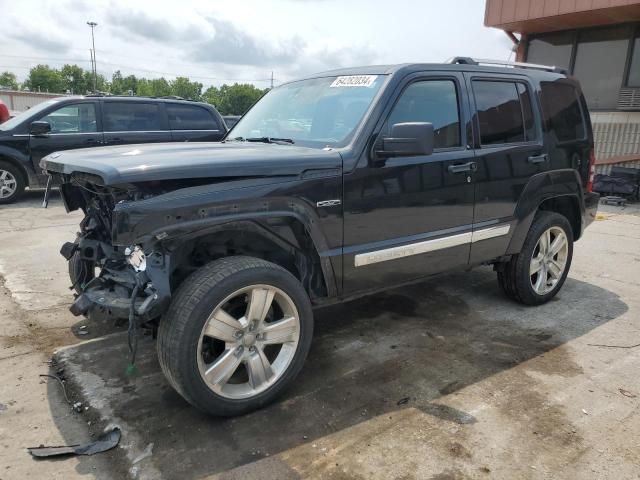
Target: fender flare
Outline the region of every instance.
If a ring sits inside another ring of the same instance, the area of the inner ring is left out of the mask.
[[[259,229],[273,241],[279,243],[286,241],[266,225],[268,221],[286,218],[298,222],[309,236],[319,259],[328,297],[338,296],[334,270],[329,257],[322,256],[322,252],[329,250],[325,237],[320,228],[320,223],[314,211],[306,207],[302,200],[295,198],[281,198],[259,199],[259,206],[264,207],[265,202],[269,202],[271,208],[265,211],[247,211],[251,203],[243,205],[242,213],[229,214],[217,216],[182,217],[183,221],[155,228],[139,236],[127,238],[119,236],[119,243],[125,242],[129,244],[140,243],[152,249],[155,244],[170,245],[176,245],[195,238],[222,230],[240,226]],[[119,220],[128,223],[122,216]],[[255,227],[247,227],[251,223]]]
[[[584,203],[582,183],[577,171],[573,169],[563,169],[539,173],[531,177],[520,194],[514,213],[516,225],[506,253],[510,255],[519,253],[525,240],[536,213],[543,202],[554,198],[569,197],[575,200],[579,208],[578,217],[581,224],[580,233],[583,229],[585,208]]]

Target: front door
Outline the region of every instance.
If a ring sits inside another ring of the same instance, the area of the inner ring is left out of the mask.
[[[475,165],[467,127],[469,116],[468,100],[462,74],[448,72],[442,74],[416,75],[406,80],[404,87],[377,127],[378,137],[388,135],[393,124],[405,122],[431,122],[435,130],[434,151],[431,155],[390,158],[383,162],[370,162],[371,153],[367,151],[353,172],[344,176],[344,216],[343,289],[345,294],[386,287],[420,278],[433,273],[467,265],[469,256],[474,207],[473,172]]]
[[[102,145],[103,135],[95,101],[88,100],[66,105],[46,114],[37,120],[48,122],[51,126],[51,132],[41,135],[30,135],[29,142],[30,155],[36,172],[40,173],[39,161],[45,156],[56,151],[93,147]]]

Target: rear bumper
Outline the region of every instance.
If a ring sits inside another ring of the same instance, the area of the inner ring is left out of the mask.
[[[596,193],[592,192],[586,192],[584,195],[584,211],[582,225],[582,231],[588,226],[595,220],[600,197],[600,195]]]

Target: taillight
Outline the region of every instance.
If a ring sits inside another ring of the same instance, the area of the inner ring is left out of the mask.
[[[593,192],[593,184],[595,173],[595,153],[592,148],[589,153],[588,175],[588,179],[586,187],[586,192]]]

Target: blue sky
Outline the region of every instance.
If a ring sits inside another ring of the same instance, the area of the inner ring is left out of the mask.
[[[483,27],[484,2],[480,0],[462,0],[445,2],[396,0],[392,2],[373,0],[266,0],[204,1],[186,0],[166,2],[160,0],[128,2],[116,0],[111,2],[68,0],[53,2],[0,0],[0,9],[3,13],[3,37],[0,48],[0,71],[12,70],[23,80],[29,68],[39,63],[59,66],[65,63],[76,63],[89,69],[90,29],[85,23],[89,20],[97,22],[96,39],[98,70],[109,77],[118,68],[122,73],[149,77],[185,75],[206,85],[246,81],[267,87],[272,70],[277,83],[315,72],[345,66],[410,62],[438,62],[457,55],[507,59],[510,54],[510,41],[503,32]]]

